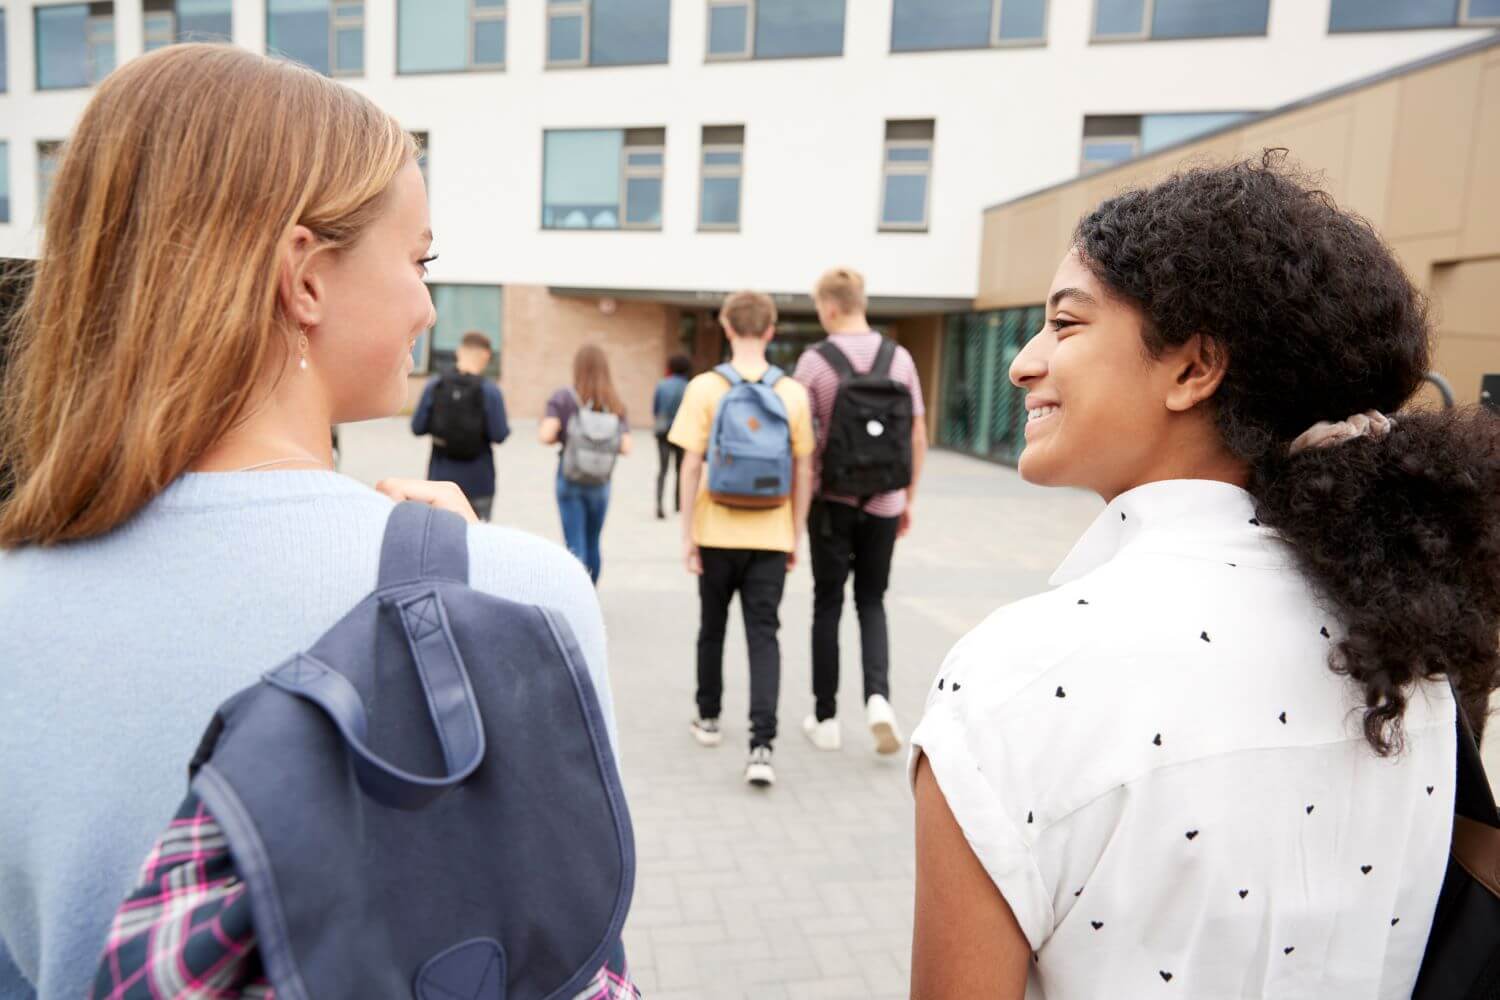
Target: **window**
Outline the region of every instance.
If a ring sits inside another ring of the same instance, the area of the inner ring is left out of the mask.
[[[143,25],[144,49],[148,52],[177,42],[190,41],[228,41],[231,37],[231,0],[145,0],[143,8]]]
[[[37,145],[38,163],[37,213],[38,221],[44,218],[47,198],[60,161],[63,143],[59,141],[39,141]]]
[[[668,62],[668,39],[670,0],[548,0],[548,38],[547,61],[549,66],[614,66],[659,64]]]
[[[1500,0],[1332,0],[1329,32],[1408,29],[1413,28],[1479,26],[1500,24]]]
[[[1117,115],[1086,116],[1084,122],[1080,172],[1087,174],[1202,135],[1247,117],[1250,112],[1212,112],[1208,113],[1183,113],[1121,116]]]
[[[115,66],[113,7],[112,1],[74,4],[41,6],[34,8],[37,89],[53,89],[89,86],[102,80]]]
[[[507,19],[506,0],[400,0],[398,20],[398,72],[403,74],[504,68],[505,62]]]
[[[360,0],[267,0],[267,48],[274,54],[296,61],[327,75],[358,75],[363,73],[364,53],[364,3]]]
[[[414,370],[448,373],[455,370],[457,349],[465,333],[477,331],[489,338],[493,351],[486,375],[499,376],[502,339],[503,291],[500,286],[431,284],[429,288],[433,301],[436,318],[435,326],[420,337],[413,349]]]
[[[429,151],[429,133],[425,131],[414,131],[410,133],[417,146],[417,164],[424,180],[424,184],[428,186],[430,198],[430,181],[428,173]]]
[[[737,231],[740,227],[741,186],[743,165],[744,126],[705,126],[702,131],[702,153],[699,228],[705,230]]]
[[[5,93],[8,88],[8,69],[6,52],[7,48],[6,15],[6,9],[0,6],[0,93]]]
[[[928,227],[928,209],[934,133],[934,122],[930,120],[890,121],[886,123],[880,230],[926,231]]]
[[[937,443],[1002,462],[1014,463],[1025,446],[1025,393],[1009,382],[1009,367],[1031,337],[1043,326],[1045,307],[1033,306],[947,316],[942,355],[943,373],[937,418]]]
[[[1047,0],[895,0],[893,10],[891,48],[892,52],[986,48],[990,46],[1045,42]]]
[[[643,128],[622,130],[561,130],[544,133],[543,229],[661,229],[665,128]]]
[[[11,221],[10,208],[9,160],[9,147],[7,142],[0,141],[0,224],[6,224]]]
[[[1099,40],[1133,40],[1267,35],[1269,0],[1095,0],[1094,39]]]
[[[708,29],[707,53],[710,60],[838,56],[843,55],[845,0],[708,0]]]

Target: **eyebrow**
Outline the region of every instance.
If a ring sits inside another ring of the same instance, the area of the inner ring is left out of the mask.
[[[1099,305],[1098,301],[1095,297],[1080,289],[1072,287],[1068,287],[1059,290],[1050,297],[1049,302],[1051,307],[1056,308],[1064,298],[1071,298],[1084,305]]]

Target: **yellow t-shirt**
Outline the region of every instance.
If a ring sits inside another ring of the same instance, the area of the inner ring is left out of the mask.
[[[694,508],[692,538],[699,547],[762,550],[792,552],[796,545],[791,498],[779,506],[765,509],[734,508],[713,501],[708,495],[708,470],[705,464]],[[668,437],[670,442],[698,455],[706,455],[717,407],[730,388],[726,379],[711,370],[694,378],[688,385]],[[802,385],[785,375],[773,387],[787,409],[794,459],[812,455],[815,445],[808,394]],[[735,367],[741,376],[750,381],[759,379],[769,366],[764,364],[757,368]]]

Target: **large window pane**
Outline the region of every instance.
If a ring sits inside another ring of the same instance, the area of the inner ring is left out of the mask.
[[[990,41],[993,0],[894,0],[891,47],[893,51],[907,51],[987,47]]]
[[[1247,114],[1239,112],[1225,113],[1149,115],[1142,117],[1140,135],[1142,152],[1150,152],[1206,133],[1244,118]]]
[[[1117,35],[1134,36],[1142,34],[1144,29],[1145,0],[1096,0],[1094,34],[1098,36],[1112,36]]]
[[[1152,38],[1176,38],[1244,35],[1266,35],[1269,0],[1155,0],[1151,30]]]
[[[10,205],[9,158],[8,142],[0,142],[0,223],[7,223],[11,222]]]
[[[623,133],[617,129],[546,132],[544,157],[543,228],[591,228],[614,229],[620,226],[620,186]]]
[[[701,201],[701,224],[707,226],[739,226],[740,195],[740,177],[704,177]]]
[[[882,211],[882,224],[896,226],[911,226],[924,225],[926,221],[926,202],[927,176],[923,174],[889,174],[886,178],[886,185]]]
[[[1457,20],[1460,0],[1332,0],[1329,28],[1333,31],[1397,29],[1454,25]]]
[[[755,58],[841,55],[843,51],[845,0],[758,0],[756,8]]]
[[[268,0],[267,47],[271,53],[299,62],[324,74],[329,74],[330,30],[329,6],[327,0]]]
[[[463,285],[430,285],[436,320],[431,332],[430,370],[447,372],[455,369],[455,353],[465,333],[476,331],[484,334],[490,341],[493,353],[487,373],[498,376],[502,341],[503,291],[499,286]]]
[[[226,41],[232,38],[232,0],[176,0],[177,37],[178,41]]]
[[[1046,23],[1047,0],[1002,0],[999,34],[1001,41],[1011,41],[1029,39],[1044,39],[1046,34]]]
[[[548,62],[580,62],[583,57],[583,19],[581,15],[551,15],[549,19],[548,40]]]
[[[37,85],[39,89],[89,86],[90,80],[90,63],[87,40],[88,4],[61,5],[34,8],[35,21],[37,66]]]
[[[650,178],[629,178],[626,183],[627,212],[625,212],[627,225],[660,228],[662,217],[662,180],[658,177]]]
[[[398,20],[398,72],[411,73],[462,70],[467,68],[469,0],[400,0]]]
[[[363,56],[364,34],[363,28],[342,28],[337,31],[336,53],[337,59],[335,69],[340,72],[353,73],[361,72],[363,68]]]
[[[1500,0],[1469,0],[1467,16],[1471,20],[1500,18]],[[0,24],[0,34],[3,34],[3,24]],[[0,89],[3,89],[3,84],[0,84]]]
[[[505,61],[506,35],[507,22],[503,19],[477,21],[474,25],[474,45],[473,60],[476,65],[489,66],[503,65]]]
[[[709,9],[709,55],[742,55],[746,53],[748,44],[748,5],[741,4],[730,6],[714,6]]]
[[[621,65],[666,63],[668,54],[668,28],[670,0],[592,0],[589,34],[591,65]]]

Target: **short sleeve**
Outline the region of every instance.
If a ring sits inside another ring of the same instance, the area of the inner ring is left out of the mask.
[[[686,388],[683,399],[668,435],[669,442],[689,452],[700,455],[706,454],[712,426],[713,412],[713,401],[710,397],[708,379],[718,379],[719,376],[707,373],[693,379]]]
[[[567,389],[558,389],[547,399],[545,407],[545,416],[557,419],[565,424],[571,408],[571,399]]]

